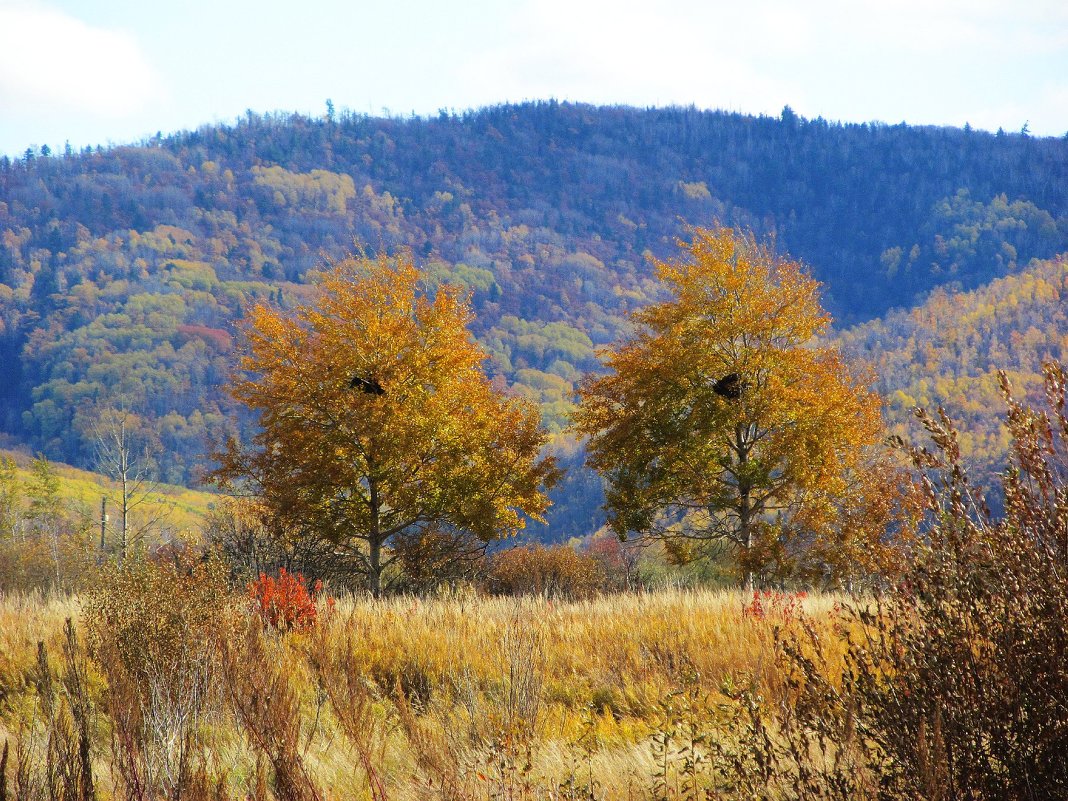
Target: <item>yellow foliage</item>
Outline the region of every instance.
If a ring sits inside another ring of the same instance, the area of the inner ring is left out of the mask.
[[[345,215],[348,203],[356,197],[355,184],[350,176],[317,169],[307,173],[293,173],[279,166],[253,166],[251,171],[253,175],[253,183],[269,191],[274,202],[278,205],[291,207],[300,210],[311,210]]]

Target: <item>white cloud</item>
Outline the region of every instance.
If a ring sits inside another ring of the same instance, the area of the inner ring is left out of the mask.
[[[483,95],[475,103],[550,97],[593,102],[662,105],[673,103],[778,112],[785,103],[796,103],[802,89],[762,68],[761,57],[766,55],[780,60],[800,51],[810,34],[806,19],[785,2],[780,6],[765,4],[762,21],[740,18],[739,10],[671,0],[655,3],[618,0],[528,0],[519,7],[496,46],[471,55],[459,69],[459,84],[479,87]]]
[[[1061,0],[1026,0],[1012,4],[999,0],[829,0],[815,0],[806,7],[806,13],[821,22],[821,38],[826,47],[856,47],[862,51],[875,52],[891,50],[903,54],[922,55],[963,53],[1044,52],[1062,50],[1068,41],[1068,6]]]
[[[1014,131],[1028,118],[1036,134],[1063,131],[1062,89],[1068,56],[1068,5],[1062,0],[1026,0],[1007,6],[1003,0],[813,0],[805,5],[792,0],[750,0],[746,3],[702,0],[519,0],[492,46],[473,48],[452,70],[453,83],[469,105],[536,98],[550,98],[639,105],[685,104],[775,115],[786,104],[805,115],[857,121],[877,119],[925,124],[991,124],[995,118]]]
[[[0,109],[17,109],[20,117],[43,115],[53,117],[67,113],[88,114],[100,117],[119,118],[133,114],[161,93],[159,79],[133,36],[126,32],[93,26],[63,12],[40,3],[0,0]]]

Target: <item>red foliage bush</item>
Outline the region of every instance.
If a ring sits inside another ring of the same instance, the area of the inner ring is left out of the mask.
[[[604,576],[604,589],[608,590],[623,591],[637,588],[639,584],[637,566],[639,551],[636,542],[623,543],[617,536],[607,534],[593,536],[586,545],[585,554],[594,560],[599,566]]]
[[[261,573],[258,580],[248,585],[248,594],[254,608],[267,624],[280,631],[305,630],[315,625],[319,612],[316,601],[322,593],[322,580],[317,580],[309,592],[304,575],[289,573],[282,567],[277,578]],[[333,608],[334,598],[326,598],[327,609]]]
[[[803,591],[786,593],[769,590],[760,591],[755,589],[750,603],[743,604],[742,613],[743,617],[761,621],[771,619],[777,622],[788,624],[798,619],[802,613],[802,603],[807,594]]]

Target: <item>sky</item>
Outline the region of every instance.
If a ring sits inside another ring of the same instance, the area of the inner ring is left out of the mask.
[[[324,114],[328,98],[337,108],[375,115],[435,114],[440,109],[460,111],[503,102],[546,99],[641,106],[686,105],[777,116],[786,105],[804,117],[843,121],[947,125],[1016,132],[1026,125],[1035,136],[1064,136],[1068,130],[1068,2],[1061,0],[627,0],[252,0],[0,0],[0,154],[16,156],[32,145],[52,147],[119,144],[217,122],[231,122],[247,110]]]

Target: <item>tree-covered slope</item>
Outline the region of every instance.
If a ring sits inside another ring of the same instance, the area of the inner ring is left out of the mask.
[[[164,479],[190,482],[202,465],[205,446],[246,425],[218,389],[229,367],[235,320],[250,301],[263,297],[285,305],[304,293],[307,272],[359,244],[371,250],[410,246],[433,282],[448,280],[469,286],[477,315],[476,334],[494,356],[491,368],[538,402],[550,427],[562,426],[578,375],[597,366],[594,348],[618,336],[626,313],[655,296],[646,254],[668,255],[687,224],[739,223],[776,238],[779,249],[805,261],[824,284],[826,303],[841,324],[870,319],[942,285],[972,287],[1068,249],[1068,140],[899,125],[838,125],[799,118],[786,108],[779,119],[676,108],[644,110],[536,102],[429,119],[323,118],[250,114],[238,123],[156,138],[141,145],[0,161],[0,427],[55,459],[89,464],[88,430],[100,406],[124,405],[147,417],[168,454]],[[586,527],[597,488],[587,482],[560,495],[567,527]]]
[[[1009,439],[1002,421],[1007,410],[998,388],[997,370],[1005,370],[1019,396],[1042,405],[1042,363],[1049,360],[1068,361],[1068,256],[1031,264],[1027,269],[968,292],[935,291],[925,303],[909,310],[900,310],[840,333],[838,340],[847,354],[869,361],[878,376],[876,386],[886,399],[886,415],[894,432],[915,438],[918,426],[909,413],[917,405],[932,411],[942,405],[961,428],[960,450],[965,458],[979,466],[985,478],[1003,466]]]

